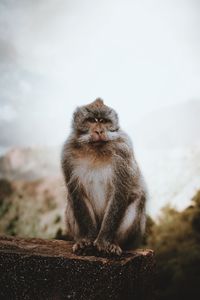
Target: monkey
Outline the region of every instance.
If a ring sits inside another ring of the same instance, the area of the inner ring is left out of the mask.
[[[74,241],[73,250],[74,253],[83,253],[89,247],[94,247],[99,253],[103,253],[120,256],[123,250],[134,249],[140,245],[141,239],[144,233],[146,220],[145,207],[147,196],[147,192],[146,185],[139,167],[136,161],[131,140],[127,134],[120,128],[118,115],[114,109],[107,106],[101,98],[97,98],[96,100],[89,104],[77,108],[73,115],[71,133],[64,144],[61,157],[61,164],[67,190],[66,225],[66,233],[68,237]]]

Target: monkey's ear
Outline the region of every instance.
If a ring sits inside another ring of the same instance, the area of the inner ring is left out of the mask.
[[[76,125],[81,124],[82,124],[88,113],[86,107],[84,106],[79,106],[81,107],[77,107],[73,114],[72,123],[73,123],[73,127],[76,127]]]
[[[82,115],[81,112],[81,108],[79,107],[77,107],[73,114],[73,120],[72,118],[73,123],[79,123],[81,120]]]

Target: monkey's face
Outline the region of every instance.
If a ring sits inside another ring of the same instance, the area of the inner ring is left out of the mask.
[[[111,122],[110,120],[103,118],[88,117],[85,121],[87,128],[88,128],[89,140],[92,143],[96,143],[100,144],[103,143],[108,142],[109,138],[109,126]]]
[[[110,141],[118,138],[118,129],[119,131],[118,117],[115,111],[107,106],[103,104],[102,100],[97,100],[89,105],[78,108],[74,114],[73,124],[73,128],[74,128],[77,135],[78,141],[82,143],[89,143],[92,145],[100,146],[98,145],[104,145]]]

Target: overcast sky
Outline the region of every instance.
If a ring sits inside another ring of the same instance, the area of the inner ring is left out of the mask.
[[[0,0],[0,128],[1,132],[0,143],[8,145],[13,143],[26,144],[33,144],[42,143],[57,144],[62,142],[69,129],[72,112],[76,106],[85,104],[100,96],[104,99],[107,104],[116,108],[120,116],[122,126],[127,129],[145,115],[157,109],[193,99],[200,99],[200,2],[196,0],[103,0],[99,1],[89,0]]]

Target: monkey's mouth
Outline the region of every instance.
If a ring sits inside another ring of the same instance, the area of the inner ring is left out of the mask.
[[[102,146],[108,143],[108,140],[98,140],[96,141],[90,141],[90,144],[94,146]]]

